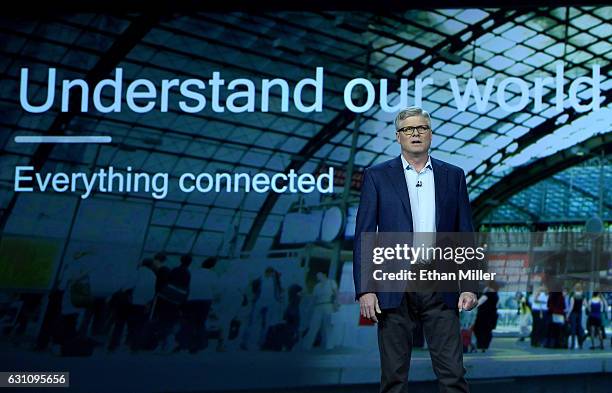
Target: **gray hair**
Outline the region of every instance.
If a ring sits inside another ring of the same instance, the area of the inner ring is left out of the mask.
[[[406,118],[418,116],[425,118],[428,122],[431,129],[431,117],[427,111],[417,106],[411,106],[400,111],[397,115],[394,122],[396,130],[399,130],[399,123]]]

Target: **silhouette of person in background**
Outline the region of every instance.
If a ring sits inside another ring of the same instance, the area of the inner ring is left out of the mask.
[[[591,345],[590,349],[595,349],[595,338],[598,338],[600,343],[600,349],[604,349],[603,339],[604,341],[603,323],[604,313],[607,313],[607,304],[604,298],[601,296],[599,291],[595,291],[589,303],[588,308],[589,314],[588,318],[590,327]]]
[[[186,303],[183,308],[183,318],[182,331],[176,335],[184,337],[180,341],[180,349],[188,349],[190,353],[195,353],[205,348],[208,344],[206,329],[206,323],[213,300],[217,295],[217,283],[218,277],[213,270],[218,260],[214,257],[209,257],[202,262],[201,267],[192,268],[190,271],[191,277],[189,285],[189,292]]]
[[[531,336],[531,346],[538,347],[545,343],[547,329],[548,307],[548,296],[546,287],[542,286],[536,291],[531,303],[533,322]]]
[[[267,267],[264,273],[263,277],[259,278],[252,283],[252,287],[254,298],[253,306],[248,330],[244,334],[242,349],[261,349],[265,341],[269,327],[281,321],[282,319],[282,289],[280,273],[271,267]]]
[[[166,259],[167,261],[167,257],[164,252],[160,252],[155,254],[153,262],[154,262],[154,270],[156,277],[156,292],[160,292],[160,288],[161,289],[166,286],[169,280],[170,274],[170,268],[165,265]]]
[[[555,286],[553,291],[550,292],[547,304],[550,321],[548,326],[546,347],[553,348],[562,348],[562,329],[565,323],[565,301],[564,296],[559,286]]]
[[[518,293],[518,310],[519,320],[520,336],[518,341],[523,342],[525,338],[529,336],[531,327],[533,322],[532,312],[530,308],[526,297],[522,293]]]
[[[61,317],[55,327],[55,343],[60,345],[62,348],[74,341],[77,337],[79,333],[79,323],[88,308],[92,304],[91,288],[89,284],[89,273],[90,267],[85,263],[83,258],[88,254],[85,252],[78,252],[73,256],[73,260],[64,267],[62,278],[59,286],[63,291],[61,309]]]
[[[299,340],[300,314],[301,311],[300,306],[302,298],[302,292],[303,288],[299,284],[294,284],[289,287],[288,294],[288,305],[284,314],[284,319],[286,322],[288,339],[287,348],[290,351]]]
[[[221,266],[225,265],[226,269],[219,269],[224,272],[220,279],[223,283],[223,291],[219,291],[219,300],[213,303],[213,312],[218,321],[219,331],[219,337],[216,350],[222,352],[244,346],[248,322],[252,311],[252,304],[254,297],[252,284],[249,280],[249,275],[246,269],[242,268],[239,263],[224,260]],[[232,277],[228,280],[226,277]]]
[[[318,272],[316,275],[318,281],[313,290],[313,311],[310,320],[308,331],[303,341],[303,347],[306,351],[312,348],[316,338],[319,333],[321,334],[321,347],[328,349],[328,332],[331,322],[331,316],[337,305],[337,285],[335,281],[328,278],[324,272]]]
[[[137,270],[132,292],[130,311],[128,319],[128,342],[133,352],[144,348],[142,334],[146,323],[149,318],[155,295],[155,291],[156,277],[154,271],[154,260],[147,258],[142,261],[141,265]]]
[[[123,337],[124,329],[130,316],[131,308],[132,288],[122,288],[114,293],[111,297],[108,305],[111,315],[112,326],[111,333],[108,345],[108,350],[111,352],[115,351],[120,345]]]
[[[186,306],[188,297],[191,277],[189,269],[192,262],[192,256],[188,254],[181,256],[180,265],[171,270],[169,280],[165,290],[166,297],[174,306],[174,310],[168,322],[168,332],[173,333],[176,323],[180,321],[180,327],[175,337],[177,344],[174,349],[175,352],[184,349],[188,349],[190,338],[187,332],[190,330],[187,326],[190,322],[185,318],[186,312]]]
[[[582,283],[575,283],[574,290],[570,297],[569,308],[568,306],[567,314],[570,325],[570,335],[571,339],[570,344],[570,349],[574,349],[578,345],[580,349],[582,349],[585,336],[584,327],[583,329],[582,323],[584,300],[584,294],[582,290]],[[576,344],[576,337],[578,341]]]
[[[156,289],[157,293],[156,298],[155,315],[156,325],[154,337],[158,340],[159,350],[163,351],[168,349],[168,338],[171,334],[180,315],[180,306],[186,301],[189,282],[189,273],[188,268],[191,258],[181,260],[181,265],[186,264],[186,266],[179,266],[171,270],[167,267],[163,265],[166,259],[165,255],[160,253],[155,256],[156,270]]]
[[[499,285],[494,281],[490,281],[483,291],[484,292],[478,300],[478,305],[476,319],[474,326],[474,333],[476,337],[477,344],[477,348],[484,352],[488,349],[492,340],[492,331],[496,328],[498,316],[497,311],[497,305],[499,298],[497,291],[499,290]]]

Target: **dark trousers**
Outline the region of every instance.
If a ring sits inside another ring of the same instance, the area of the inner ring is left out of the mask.
[[[475,328],[474,333],[476,337],[477,347],[479,349],[488,349],[493,338],[492,329],[488,327],[483,327],[479,328]]]
[[[381,363],[381,378],[380,393],[404,393],[408,391],[407,380],[413,343],[413,334],[417,321],[421,320],[431,357],[433,368],[438,379],[439,391],[443,393],[465,393],[470,391],[464,376],[465,372],[463,365],[463,351],[460,333],[460,327],[458,310],[449,307],[443,300],[442,295],[435,293],[419,293],[406,293],[398,309],[385,309],[379,318],[378,327],[378,340]]]
[[[174,328],[180,317],[180,309],[181,305],[176,304],[159,297],[158,296],[154,313],[156,320],[156,335],[164,345],[169,335],[173,332]]]
[[[108,347],[109,350],[115,350],[121,345],[121,341],[123,337],[123,333],[129,317],[132,305],[130,304],[128,299],[121,299],[121,301],[113,305],[112,318],[113,320],[110,339]]]
[[[179,332],[177,334],[177,339],[180,349],[188,349],[192,354],[207,347],[208,343],[206,329],[206,322],[212,302],[211,300],[190,300],[185,303],[183,307],[183,318]]]
[[[546,344],[548,332],[548,312],[546,311],[534,310],[532,313],[533,321],[531,337],[531,345],[537,347]]]
[[[63,293],[63,291],[58,290],[54,290],[50,292],[47,306],[43,316],[43,320],[37,339],[35,349],[39,351],[46,349],[54,335],[56,326],[61,318],[61,308]]]
[[[127,339],[131,350],[138,350],[143,348],[143,339],[144,329],[149,317],[148,308],[144,305],[135,305],[131,305],[130,313],[127,320],[128,332]]]
[[[57,320],[57,323],[54,329],[53,339],[54,343],[59,344],[63,346],[78,337],[78,331],[77,326],[79,315],[78,313],[73,313],[69,314],[61,314]]]
[[[546,347],[553,348],[562,348],[562,339],[561,335],[564,324],[554,323],[550,322],[548,327],[547,336],[547,342]]]
[[[116,316],[111,333],[110,341],[108,347],[111,351],[116,349],[120,346],[126,321],[125,317],[121,316]]]
[[[106,304],[105,299],[96,297],[90,305],[86,307],[84,316],[80,326],[78,327],[79,333],[84,336],[89,336],[104,335]]]

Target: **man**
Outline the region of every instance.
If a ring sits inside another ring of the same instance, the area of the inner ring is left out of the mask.
[[[173,332],[178,321],[180,327],[174,338],[177,344],[173,351],[178,352],[183,349],[189,348],[189,338],[185,331],[190,329],[184,327],[188,322],[185,317],[186,312],[185,308],[190,290],[191,278],[191,274],[189,268],[193,259],[190,254],[186,254],[180,257],[180,265],[171,270],[168,283],[165,288],[165,291],[161,293],[160,297],[165,299],[174,307],[174,311],[171,317],[168,321],[169,332]]]
[[[207,347],[208,343],[206,327],[206,323],[212,303],[218,292],[217,286],[218,276],[213,270],[217,262],[217,257],[208,257],[202,262],[201,267],[197,267],[190,270],[191,278],[187,300],[184,309],[184,317],[185,323],[183,324],[185,341],[184,344],[188,346],[190,353],[195,353]]]
[[[155,256],[156,270],[156,289],[157,293],[156,304],[154,313],[156,321],[156,334],[159,339],[159,351],[166,351],[170,348],[168,339],[173,332],[176,324],[180,317],[181,308],[185,302],[187,298],[189,290],[190,274],[188,269],[192,259],[190,255],[183,255],[180,260],[180,265],[171,270],[164,265],[166,258],[165,254],[160,253]]]
[[[282,289],[280,273],[271,267],[267,267],[262,278],[256,280],[254,292],[257,294],[255,299],[250,329],[246,331],[243,340],[243,348],[250,349],[256,348],[261,349],[265,341],[268,332],[268,328],[282,320]]]
[[[132,297],[130,314],[127,321],[128,325],[128,341],[133,352],[142,349],[144,345],[143,333],[149,317],[151,308],[155,297],[155,291],[156,277],[154,271],[154,263],[153,259],[147,258],[142,261],[135,274],[134,280],[131,286],[132,290]]]
[[[548,326],[548,295],[546,286],[541,286],[534,296],[532,304],[533,323],[531,337],[531,346],[538,347],[543,345],[546,343],[546,339]]]
[[[401,147],[401,156],[371,167],[365,170],[356,224],[353,268],[356,296],[360,302],[361,315],[378,323],[378,338],[381,363],[381,393],[399,393],[405,391],[412,347],[412,336],[416,322],[421,321],[430,352],[434,371],[438,378],[440,392],[469,392],[463,365],[459,317],[459,310],[469,310],[476,306],[477,283],[471,282],[461,283],[461,293],[411,292],[368,292],[361,284],[362,233],[368,232],[473,232],[471,213],[464,172],[460,168],[428,156],[432,135],[430,114],[418,107],[411,107],[399,112],[395,120],[396,138]]]
[[[330,349],[329,342],[329,330],[331,322],[331,315],[335,310],[337,303],[337,285],[335,281],[328,278],[325,272],[318,272],[316,275],[318,283],[314,286],[312,295],[314,303],[313,310],[309,325],[308,332],[304,338],[303,344],[303,348],[307,350],[311,350],[319,332],[321,332],[322,340],[321,348]]]

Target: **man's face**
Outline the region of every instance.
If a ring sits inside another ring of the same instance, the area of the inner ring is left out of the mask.
[[[399,124],[399,131],[396,132],[396,138],[398,142],[402,146],[402,150],[410,153],[419,155],[427,153],[430,147],[432,138],[432,132],[427,119],[421,116],[413,116],[401,120]],[[420,127],[418,126],[428,128],[425,132],[412,128],[404,128],[407,127]],[[403,128],[407,132],[400,132]]]

